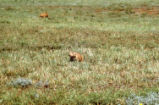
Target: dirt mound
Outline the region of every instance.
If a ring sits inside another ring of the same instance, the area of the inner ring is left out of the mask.
[[[111,12],[118,13],[123,12],[131,14],[143,15],[141,14],[150,15],[158,15],[159,13],[159,7],[155,6],[157,7],[143,7],[135,8],[131,7],[129,8],[112,8],[114,9],[110,8],[99,8],[94,11],[99,13],[102,12]]]
[[[134,14],[143,14],[154,15],[158,15],[159,13],[159,7],[152,7],[150,8],[144,7],[140,8],[136,8],[132,10],[136,13]]]

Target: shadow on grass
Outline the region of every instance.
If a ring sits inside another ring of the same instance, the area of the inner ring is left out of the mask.
[[[36,51],[44,49],[50,50],[61,49],[61,46],[56,46],[46,45],[42,45],[40,46],[28,46],[16,48],[10,47],[6,47],[0,48],[0,52],[7,52],[18,51],[22,49],[28,49],[29,50]]]

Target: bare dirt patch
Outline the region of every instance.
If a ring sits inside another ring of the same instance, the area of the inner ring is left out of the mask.
[[[48,8],[52,9],[53,10],[61,8],[60,9],[70,10],[74,10],[78,11],[81,10],[88,11],[92,13],[92,12],[99,13],[109,12],[118,13],[123,13],[123,12],[127,14],[143,15],[152,15],[154,16],[159,14],[159,6],[155,6],[151,7],[147,6],[135,7],[131,5],[125,4],[118,4],[120,5],[115,4],[107,7],[100,7],[84,6],[49,6]],[[40,8],[42,7],[37,7]]]
[[[105,12],[111,12],[118,13],[123,12],[131,14],[130,13],[132,14],[143,15],[143,14],[148,15],[158,15],[159,13],[159,7],[157,6],[155,7],[143,7],[133,8],[131,7],[127,8],[129,7],[123,8],[120,7],[116,8],[99,8],[94,11],[98,13]]]
[[[134,13],[137,14],[141,14],[154,15],[158,15],[159,13],[159,7],[153,7],[149,8],[145,7],[140,7],[142,8],[137,8],[133,9]]]

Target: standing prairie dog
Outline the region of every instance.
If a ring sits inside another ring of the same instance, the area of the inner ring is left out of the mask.
[[[40,17],[45,18],[47,17],[48,19],[48,13],[46,11],[45,13],[41,13],[40,16]]]
[[[80,54],[76,52],[69,52],[70,60],[71,61],[77,61],[82,62],[84,59],[84,57]]]

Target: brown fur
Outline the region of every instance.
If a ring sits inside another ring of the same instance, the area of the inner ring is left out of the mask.
[[[84,59],[84,57],[80,54],[76,52],[71,52],[69,53],[70,59],[70,61],[77,61],[82,62]]]
[[[40,16],[40,17],[45,18],[47,17],[48,19],[48,13],[46,11],[45,13],[41,13]]]

